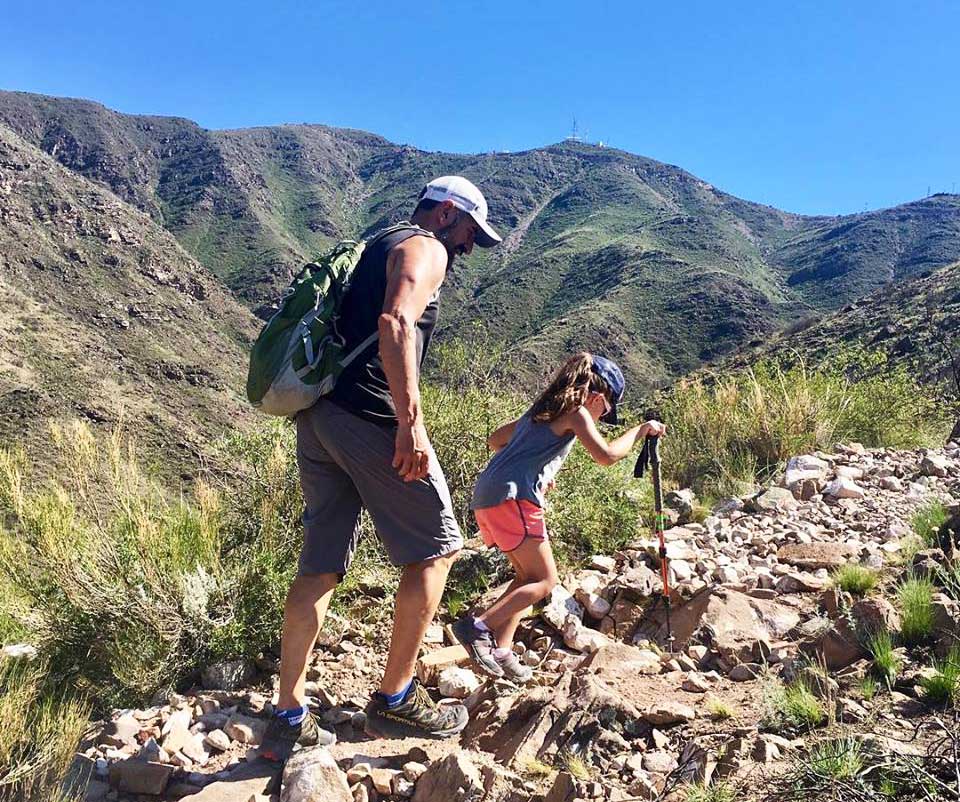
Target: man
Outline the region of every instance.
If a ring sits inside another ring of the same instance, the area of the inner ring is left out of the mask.
[[[418,227],[385,236],[370,243],[356,269],[338,321],[348,352],[374,332],[379,332],[379,350],[359,357],[343,371],[333,392],[296,417],[298,462],[305,503],[304,540],[298,574],[287,596],[284,615],[278,708],[266,734],[260,754],[270,760],[284,761],[298,744],[332,743],[336,736],[321,730],[306,708],[304,686],[307,663],[335,587],[349,567],[358,540],[360,507],[366,507],[392,562],[403,567],[395,602],[395,617],[388,659],[382,682],[367,707],[367,732],[384,737],[447,737],[460,733],[468,719],[463,705],[437,706],[413,676],[422,638],[437,609],[450,567],[463,543],[453,512],[448,488],[425,429],[418,384],[420,367],[438,317],[439,289],[457,254],[469,254],[475,244],[490,248],[502,240],[487,222],[487,204],[480,190],[465,178],[449,175],[430,182],[421,193],[411,222]]]

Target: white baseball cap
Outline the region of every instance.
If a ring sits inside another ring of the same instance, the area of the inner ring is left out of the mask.
[[[477,245],[484,248],[492,247],[502,242],[502,237],[487,223],[488,205],[482,193],[470,180],[460,176],[443,176],[430,181],[420,194],[420,200],[426,199],[440,202],[449,200],[458,208],[469,214],[476,222],[480,228],[476,240]]]

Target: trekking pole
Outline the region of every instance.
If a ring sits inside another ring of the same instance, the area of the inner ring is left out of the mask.
[[[673,640],[670,617],[671,605],[668,558],[664,535],[665,525],[665,516],[663,512],[663,499],[661,477],[661,465],[659,455],[659,437],[647,435],[633,472],[635,477],[642,477],[648,464],[652,467],[652,480],[654,496],[654,531],[658,540],[661,575],[663,585],[662,596],[665,607],[668,651],[673,652]],[[658,415],[649,411],[646,416],[647,420],[657,419]]]

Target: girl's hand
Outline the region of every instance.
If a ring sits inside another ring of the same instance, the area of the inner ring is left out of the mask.
[[[644,426],[646,429],[645,436],[658,437],[666,433],[666,425],[656,420],[652,420],[645,423]]]

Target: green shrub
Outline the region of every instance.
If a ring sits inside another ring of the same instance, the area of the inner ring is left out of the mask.
[[[878,684],[876,678],[868,673],[860,680],[859,687],[860,692],[863,699],[869,701],[875,697],[878,689]]]
[[[839,738],[822,742],[816,745],[811,749],[808,759],[809,766],[812,771],[820,776],[833,781],[841,781],[850,780],[858,776],[864,770],[864,760],[862,742],[852,738]]]
[[[960,645],[955,645],[950,651],[947,657],[943,662],[935,664],[936,673],[932,676],[921,679],[921,684],[924,694],[924,698],[932,704],[941,706],[956,704],[960,699]]]
[[[713,785],[706,785],[698,783],[687,786],[685,790],[684,802],[734,802],[736,796],[732,787],[726,783],[722,782]]]
[[[939,529],[949,516],[947,509],[942,503],[934,501],[920,508],[913,516],[911,520],[911,526],[915,534],[919,537],[925,548],[937,547],[937,533]]]
[[[846,564],[837,569],[834,573],[832,579],[834,585],[842,590],[855,596],[864,596],[876,587],[879,578],[877,572],[865,566],[857,564]]]
[[[61,793],[61,781],[88,726],[89,709],[84,703],[58,692],[46,691],[48,667],[42,664],[0,659],[0,799],[19,800],[26,802],[66,802],[66,796]]]
[[[713,697],[707,702],[707,709],[711,718],[716,721],[728,720],[736,717],[737,713],[736,708],[726,701]]]
[[[670,477],[682,487],[690,486],[718,496],[743,493],[756,482],[766,480],[788,457],[818,448],[828,448],[838,441],[857,441],[869,446],[913,447],[934,440],[946,426],[943,410],[904,368],[876,369],[881,356],[852,351],[839,355],[829,368],[809,369],[801,362],[791,365],[764,362],[740,373],[681,381],[660,401],[663,417],[669,424],[669,459],[663,464]]]
[[[878,679],[885,683],[888,689],[892,688],[900,667],[899,659],[895,653],[892,639],[889,632],[884,630],[869,637],[866,644],[867,650],[871,653],[873,660],[873,672]]]
[[[799,680],[786,685],[777,684],[767,693],[767,703],[770,710],[768,717],[768,725],[775,726],[781,723],[793,729],[804,730],[814,729],[828,718],[821,702],[804,681]]]
[[[911,647],[919,646],[928,641],[932,634],[934,623],[934,611],[932,601],[934,586],[928,578],[911,577],[902,584],[897,592],[901,615],[901,625],[900,636],[903,643]]]

